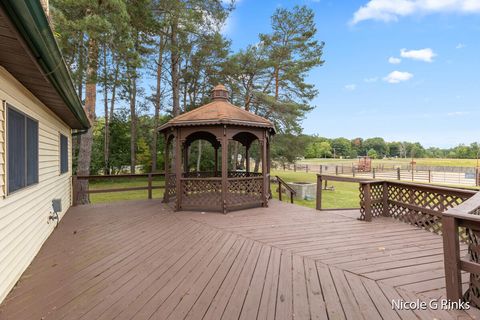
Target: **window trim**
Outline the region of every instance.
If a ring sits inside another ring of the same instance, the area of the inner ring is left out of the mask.
[[[5,195],[7,196],[15,194],[24,190],[32,188],[36,186],[40,183],[40,152],[39,154],[40,136],[39,132],[40,130],[40,122],[36,119],[28,115],[24,112],[6,101],[4,101],[5,105],[5,148],[6,152],[5,163]],[[10,140],[9,137],[9,121],[8,119],[10,110],[18,113],[22,115],[26,118],[25,121],[25,171],[25,186],[13,191],[9,191],[9,150],[8,145]],[[26,140],[27,138],[27,133],[26,120],[27,118],[37,123],[37,142],[38,150],[37,173],[38,177],[36,182],[29,185],[27,185],[27,146]]]
[[[69,141],[68,136],[60,132],[59,133],[59,175],[62,175],[67,174],[70,172],[69,159]],[[67,167],[66,171],[62,172],[62,140],[61,142],[62,136],[66,138],[67,144],[66,157],[67,155]]]

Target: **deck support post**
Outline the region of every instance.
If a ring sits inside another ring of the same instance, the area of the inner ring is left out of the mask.
[[[364,197],[364,203],[365,217],[365,221],[370,222],[372,221],[372,204],[371,187],[369,183],[364,183],[366,184],[362,184],[362,186]]]
[[[390,214],[388,206],[388,182],[383,182],[383,186],[382,205],[382,210],[383,216],[389,216]]]
[[[446,285],[447,299],[454,301],[459,301],[462,297],[462,286],[460,264],[460,260],[458,226],[458,222],[454,217],[443,215],[442,218],[442,229],[444,248],[444,261]]]
[[[322,210],[322,177],[321,175],[317,175],[317,179],[316,202],[316,210]]]
[[[149,173],[148,176],[148,199],[152,199],[152,173]]]

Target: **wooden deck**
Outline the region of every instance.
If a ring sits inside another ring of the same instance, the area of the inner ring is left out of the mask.
[[[437,299],[445,295],[444,283],[442,237],[388,218],[377,218],[371,223],[356,220],[357,211],[338,211],[322,212],[273,200],[269,207],[227,213],[174,212],[157,200],[75,207],[71,209],[0,308],[0,319],[270,319],[480,319],[478,310],[448,312],[439,310],[413,311],[392,310],[391,299],[402,299],[408,301]]]

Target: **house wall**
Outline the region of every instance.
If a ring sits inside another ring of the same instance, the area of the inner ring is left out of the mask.
[[[51,211],[51,200],[55,198],[61,198],[63,212],[59,213],[60,219],[71,204],[71,175],[72,171],[71,160],[71,129],[5,70],[0,65],[0,140],[0,302],[3,300],[29,265],[55,227],[55,222],[49,222],[48,218]],[[7,181],[6,130],[6,106],[4,101],[38,121],[39,125],[39,183],[17,191],[9,195],[6,186]],[[60,175],[60,132],[69,138],[69,172]]]

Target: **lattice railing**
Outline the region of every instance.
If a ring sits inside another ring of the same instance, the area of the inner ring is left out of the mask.
[[[247,205],[257,203],[263,201],[263,177],[258,177],[236,178],[229,178],[227,184],[228,195],[227,196],[227,206]]]
[[[253,177],[262,177],[262,173],[256,172],[237,171],[229,171],[228,174],[228,178],[236,178]]]
[[[170,202],[175,200],[176,198],[176,177],[175,173],[171,173],[166,175],[165,189],[164,200],[166,202]]]
[[[384,214],[383,210],[384,206],[383,202],[384,196],[384,189],[386,184],[381,181],[377,182],[368,182],[360,183],[359,189],[360,205],[360,220],[371,220],[372,217],[380,216]]]
[[[442,212],[459,205],[474,195],[475,191],[434,186],[386,181],[360,182],[361,215],[360,219],[367,220],[380,215],[389,216],[404,222],[412,224],[432,232],[441,233],[441,222]],[[367,199],[370,199],[370,208]],[[370,197],[366,195],[370,193]]]
[[[222,182],[221,178],[182,178],[181,183],[181,188],[182,192],[181,197],[181,205],[183,209],[193,208],[198,209],[205,209],[222,210],[223,206],[222,201]]]

